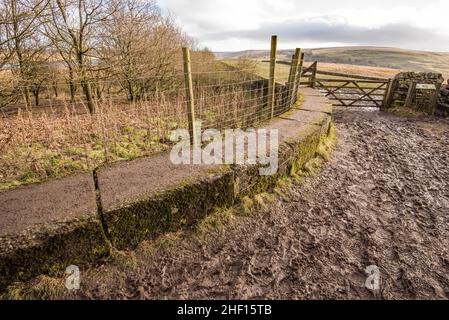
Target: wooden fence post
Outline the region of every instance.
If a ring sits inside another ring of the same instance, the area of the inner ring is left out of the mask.
[[[386,102],[386,106],[390,108],[393,101],[395,94],[396,91],[398,87],[398,81],[396,77],[392,79],[391,83],[390,83],[388,96]]]
[[[270,65],[269,83],[268,94],[268,109],[271,110],[271,118],[275,117],[274,116],[275,98],[275,68],[276,64],[277,42],[277,36],[273,35],[271,39],[271,44]]]
[[[293,68],[296,57],[296,52],[293,56],[292,54],[292,61],[290,65],[290,67],[288,79],[286,83],[287,88],[289,87],[291,79],[292,79],[293,75]]]
[[[388,102],[390,94],[390,92],[392,85],[392,78],[388,79],[388,83],[386,84],[385,93],[382,104],[382,109],[388,108]]]
[[[194,97],[192,79],[191,69],[190,52],[189,48],[183,46],[182,51],[183,51],[184,71],[184,75],[186,95],[187,111],[190,140],[191,145],[195,145],[197,141],[195,124],[194,101]]]
[[[293,56],[287,86],[287,108],[291,107],[293,103],[294,91],[296,84],[297,77],[298,73],[298,66],[301,55],[301,50],[302,49],[296,48],[295,53]]]
[[[298,97],[298,93],[301,82],[302,74],[303,70],[304,58],[305,54],[306,53],[302,52],[300,57],[300,61],[298,67],[298,73],[297,78],[295,83],[294,92],[293,98],[296,104],[296,102]]]
[[[416,91],[417,82],[414,81],[410,84],[406,99],[404,105],[404,107],[411,107],[413,100],[413,96]]]
[[[316,77],[317,71],[317,61],[313,63],[312,68],[312,74],[310,79],[311,83],[311,87],[314,88],[315,88]]]

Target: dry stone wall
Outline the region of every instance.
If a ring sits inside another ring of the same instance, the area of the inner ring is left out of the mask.
[[[389,95],[387,102],[387,107],[410,107],[427,113],[428,114],[435,114],[437,103],[439,100],[440,93],[444,80],[441,74],[436,73],[414,72],[403,72],[396,75],[391,84]]]
[[[443,116],[448,117],[449,115],[449,79],[447,82],[442,88],[439,99],[437,107],[437,114]]]

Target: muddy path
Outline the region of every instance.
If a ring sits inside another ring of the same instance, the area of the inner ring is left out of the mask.
[[[235,223],[210,235],[207,241],[183,241],[178,245],[153,254],[148,259],[138,258],[132,268],[111,271],[105,267],[88,272],[82,280],[82,290],[74,298],[163,299],[367,299],[447,299],[449,295],[449,123],[441,120],[410,120],[378,112],[345,111],[336,109],[335,120],[339,135],[337,147],[332,158],[319,175],[308,179],[303,186],[292,186],[288,199],[278,199],[250,217],[239,217]],[[380,268],[381,280],[379,292],[365,288],[366,275],[365,270],[370,264]]]

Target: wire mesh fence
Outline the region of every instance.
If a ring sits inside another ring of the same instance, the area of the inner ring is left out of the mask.
[[[180,62],[174,66],[169,78],[151,76],[120,79],[89,79],[88,83],[92,93],[91,97],[96,112],[90,113],[82,82],[57,82],[40,86],[38,103],[28,104],[23,97],[0,111],[0,190],[5,190],[18,185],[36,182],[51,178],[64,176],[73,172],[91,170],[101,165],[148,155],[168,150],[173,143],[169,140],[172,130],[189,128],[189,111],[186,105],[190,98],[186,93],[185,70]],[[194,118],[202,122],[202,129],[250,128],[259,124],[290,109],[295,101],[300,70],[295,70],[294,76],[274,79],[274,98],[269,91],[269,79],[259,76],[251,63],[235,65],[216,60],[205,62],[192,56],[191,72],[194,107]],[[14,90],[21,92],[27,91],[32,93],[37,88],[18,83]],[[269,108],[269,101],[273,97],[273,109]]]

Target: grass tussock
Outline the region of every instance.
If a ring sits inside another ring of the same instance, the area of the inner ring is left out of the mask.
[[[119,270],[126,271],[134,271],[137,269],[138,265],[138,261],[135,252],[131,251],[126,251],[112,250],[112,251],[108,259],[111,265],[112,265],[116,266]]]
[[[415,109],[401,106],[398,106],[391,108],[385,110],[397,116],[409,118],[420,118],[429,116],[425,112]]]
[[[212,232],[219,231],[223,230],[224,227],[231,224],[235,221],[235,212],[233,208],[227,209],[219,210],[203,219],[196,227],[196,234],[199,240],[203,239]]]
[[[331,157],[332,152],[337,142],[337,133],[334,125],[332,123],[328,133],[328,138],[322,140],[318,146],[316,152],[316,156],[305,164],[303,168],[304,173],[309,176],[313,176],[317,175],[320,171],[325,162],[329,161]]]
[[[289,197],[289,192],[292,186],[293,186],[293,182],[291,178],[289,177],[284,177],[279,180],[273,190],[273,193],[282,200],[287,202],[290,198]]]
[[[42,275],[32,281],[28,283],[17,283],[10,286],[7,291],[0,296],[1,300],[51,300],[58,299],[66,293],[67,289],[65,285],[65,278],[61,277],[53,277]]]
[[[254,207],[254,203],[253,199],[247,196],[243,197],[245,198],[242,198],[238,206],[239,208],[239,213],[244,216],[250,216],[252,212]]]

